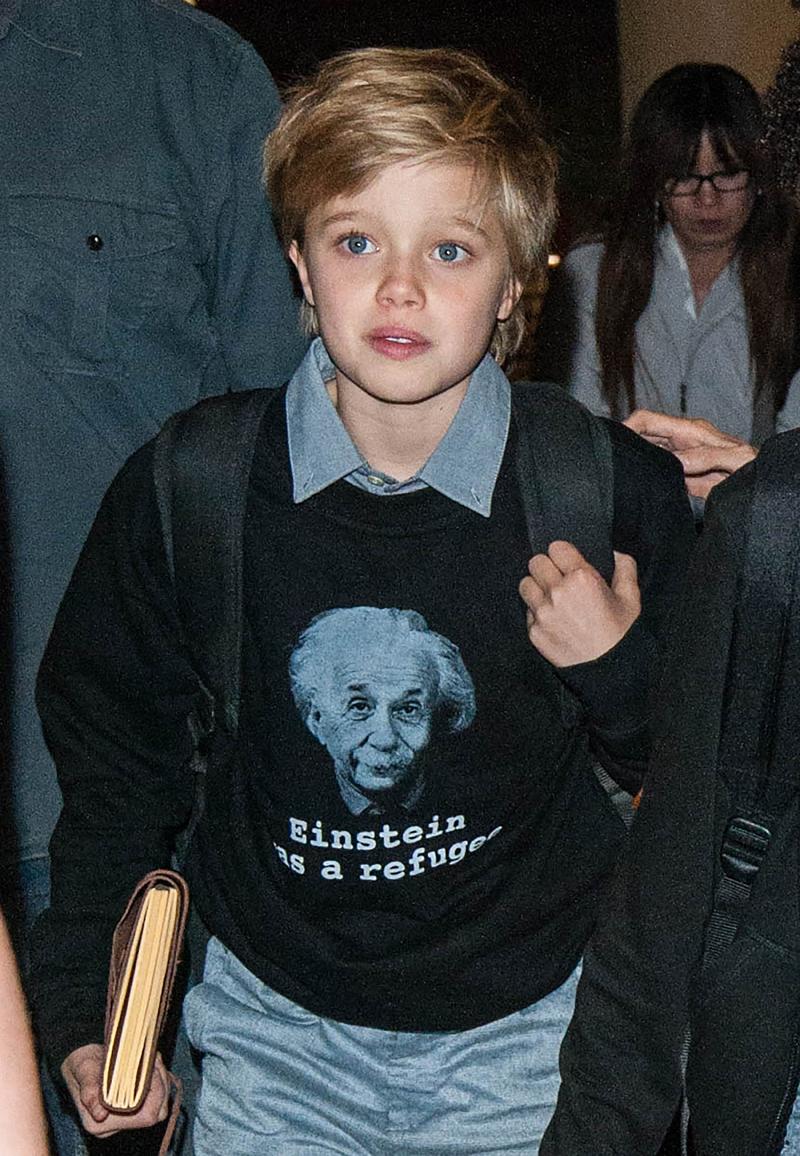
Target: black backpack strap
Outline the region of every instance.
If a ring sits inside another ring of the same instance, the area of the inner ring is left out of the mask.
[[[786,675],[786,654],[800,558],[800,438],[794,432],[769,440],[754,463],[755,481],[750,509],[745,558],[735,613],[726,680],[717,770],[732,792],[732,808],[721,846],[721,873],[707,930],[702,969],[711,969],[734,939],[777,822],[798,791],[798,757],[796,727],[782,725],[783,712],[797,695],[797,687]]]
[[[207,700],[208,718],[192,721],[196,745],[219,724],[233,737],[238,730],[242,620],[242,562],[245,509],[253,455],[264,412],[284,391],[264,389],[214,397],[170,418],[156,439],[154,449],[154,479],[166,553],[173,576],[183,632]]]
[[[614,568],[612,535],[614,506],[612,449],[607,424],[568,396],[563,387],[548,383],[517,382],[512,385],[512,414],[517,440],[516,465],[521,497],[532,554],[546,551],[553,540],[571,541],[607,581],[611,580]],[[570,728],[578,726],[584,714],[581,704],[563,683],[559,683],[563,724]],[[629,795],[622,802],[617,785],[598,763],[594,771],[627,824],[630,807]]]
[[[533,552],[544,552],[554,539],[563,539],[572,542],[608,582],[613,574],[613,469],[611,441],[606,423],[569,397],[562,387],[546,383],[517,382],[512,387],[512,410],[517,436],[517,469],[526,521]]]

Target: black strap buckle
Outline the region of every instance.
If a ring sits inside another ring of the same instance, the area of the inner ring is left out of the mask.
[[[741,884],[751,884],[760,867],[768,848],[771,837],[771,831],[762,824],[743,817],[735,817],[730,820],[722,843],[721,858],[723,871],[726,876]]]

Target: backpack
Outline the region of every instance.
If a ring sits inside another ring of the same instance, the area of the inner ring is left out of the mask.
[[[763,944],[764,958],[750,950],[751,936],[738,934],[751,908],[752,896],[771,848],[769,888],[782,887],[787,897],[796,892],[797,842],[790,829],[800,787],[798,745],[797,587],[800,562],[800,435],[792,430],[767,441],[755,462],[746,538],[728,644],[723,689],[713,726],[717,726],[715,888],[705,931],[690,1026],[682,1056],[683,1083],[689,1094],[682,1111],[684,1151],[690,1150],[689,1124],[702,1139],[702,1152],[780,1151],[780,1134],[791,1106],[797,1074],[799,1020],[782,1024],[780,1046],[775,1020],[792,1021],[790,990],[797,987],[798,970],[788,951]],[[766,1090],[779,1083],[784,1105],[772,1118],[772,1134],[766,1149],[751,1147],[763,1124],[754,1114],[735,1140],[730,1135],[716,1139],[719,1116],[735,1120],[736,1072],[750,1083],[761,1079]],[[787,1049],[795,1051],[793,1074],[784,1068]]]
[[[724,710],[719,743],[718,774],[733,784],[733,808],[726,824],[720,852],[720,874],[704,945],[703,970],[713,968],[734,937],[759,870],[769,848],[773,828],[799,789],[795,769],[780,741],[779,728],[781,699],[785,691],[786,637],[795,588],[800,550],[800,485],[796,437],[775,437],[764,448],[755,464],[755,485],[749,516],[746,552],[737,601],[724,690]]]

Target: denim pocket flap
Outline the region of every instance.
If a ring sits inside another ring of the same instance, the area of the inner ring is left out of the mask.
[[[135,201],[116,201],[34,193],[16,192],[8,198],[9,223],[12,228],[56,249],[69,253],[75,258],[111,260],[133,259],[163,252],[176,244],[177,210],[168,204],[162,207]]]

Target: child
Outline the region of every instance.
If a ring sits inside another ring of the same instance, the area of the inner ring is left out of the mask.
[[[545,260],[554,210],[554,160],[525,101],[473,58],[452,51],[376,49],[344,54],[295,93],[269,143],[268,183],[283,237],[302,284],[307,321],[321,335],[262,423],[249,480],[244,546],[241,706],[237,743],[213,767],[186,869],[198,912],[211,934],[204,977],[183,1005],[189,1038],[205,1059],[193,1144],[197,1154],[505,1153],[534,1151],[556,1099],[558,1045],[570,1015],[579,961],[623,828],[592,770],[596,758],[634,790],[646,752],[647,698],[666,618],[693,535],[678,466],[621,427],[613,430],[616,571],[609,585],[566,540],[533,557],[514,467],[518,436],[509,384],[493,356],[508,358],[521,338],[520,293]],[[151,1123],[166,1111],[160,1071],[140,1114],[110,1117],[97,1101],[104,975],[111,927],[135,878],[170,855],[173,834],[189,819],[187,711],[199,696],[171,587],[153,491],[151,447],[129,461],[104,503],[55,627],[41,675],[40,707],[60,771],[66,806],[54,842],[56,898],[41,928],[37,975],[42,1028],[88,1129],[98,1135]]]

